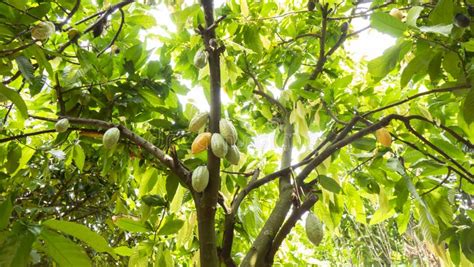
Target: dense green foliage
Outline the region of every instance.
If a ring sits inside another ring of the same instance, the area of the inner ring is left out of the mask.
[[[332,0],[320,1],[229,0],[209,8],[211,1],[91,0],[1,0],[0,5],[0,155],[0,266],[52,265],[67,266],[197,266],[217,266],[217,257],[222,265],[265,266],[273,263],[289,266],[330,263],[334,264],[379,265],[427,263],[466,266],[474,262],[474,215],[473,208],[474,180],[474,40],[471,1],[398,1],[394,3],[377,0],[363,6],[355,1]],[[235,125],[240,159],[236,166],[205,152],[192,155],[190,146],[197,134],[187,130],[190,121],[196,113],[210,110],[209,132],[218,132],[220,116]],[[369,28],[355,28],[351,21],[367,16],[371,29],[396,37],[396,43],[374,60],[353,60],[350,41]],[[305,236],[303,215],[310,210],[323,222],[325,236],[320,246],[314,246]],[[190,187],[191,171],[200,166],[209,166],[210,182],[203,194]],[[105,147],[102,143],[103,133],[112,126],[121,130],[119,143]],[[378,142],[374,131],[384,128],[390,133],[392,142]],[[55,122],[68,117],[69,127],[63,132],[55,132]],[[394,7],[399,9],[402,19],[389,14]],[[255,145],[267,140],[271,150]],[[208,103],[191,99],[202,94]],[[169,14],[172,24],[163,22]]]

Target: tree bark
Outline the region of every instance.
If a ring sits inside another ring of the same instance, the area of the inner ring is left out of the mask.
[[[281,177],[279,183],[280,196],[268,219],[253,243],[251,248],[242,261],[241,266],[268,266],[267,257],[268,254],[272,245],[272,241],[279,230],[285,219],[287,214],[291,207],[292,186],[290,180],[290,172]],[[285,118],[284,131],[285,131],[282,157],[281,162],[281,168],[285,168],[291,166],[291,154],[293,146],[293,127],[289,122],[289,117]]]
[[[215,225],[215,218],[218,195],[220,184],[220,159],[213,154],[209,147],[208,152],[209,183],[203,194],[194,194],[194,196],[197,212],[199,241],[200,247],[200,258],[201,266],[218,267],[219,263],[217,252]],[[201,31],[205,47],[208,52],[210,75],[210,93],[211,97],[210,110],[210,129],[211,133],[218,133],[221,109],[220,90],[220,79],[219,50],[213,46],[215,39],[213,4],[213,0],[202,0],[201,5],[204,11],[207,28]]]

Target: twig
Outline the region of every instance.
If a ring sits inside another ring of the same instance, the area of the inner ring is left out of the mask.
[[[27,48],[36,43],[37,41],[38,40],[34,40],[26,44],[16,48],[8,50],[0,50],[0,56],[5,57]]]
[[[471,88],[471,85],[465,84],[464,85],[460,85],[452,87],[435,89],[419,93],[409,97],[405,99],[374,110],[367,112],[360,116],[365,117],[366,117],[372,114],[400,105],[415,99],[419,97],[431,94],[438,93],[450,92],[458,90],[466,89]]]
[[[299,208],[293,210],[293,211],[289,217],[282,226],[279,231],[276,235],[272,243],[272,245],[267,258],[272,263],[275,255],[281,245],[283,241],[290,232],[292,228],[296,225],[296,223],[304,213],[308,211],[317,201],[318,197],[313,194],[309,194],[308,198],[303,202]]]
[[[111,47],[117,39],[120,33],[125,22],[125,15],[122,9],[120,7],[119,9],[121,16],[121,20],[119,26],[119,27],[113,38],[109,43],[103,50],[98,53],[97,57],[101,57],[99,56],[104,53],[107,49]]]
[[[448,169],[448,172],[445,178],[439,183],[435,186],[429,190],[421,194],[420,195],[421,198],[423,196],[430,193],[438,188],[442,185],[447,181],[451,174],[451,169]]]

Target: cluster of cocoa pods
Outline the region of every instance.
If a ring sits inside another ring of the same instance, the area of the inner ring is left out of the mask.
[[[199,133],[191,145],[191,153],[196,154],[205,151],[210,147],[212,152],[215,156],[226,160],[233,165],[237,165],[240,160],[240,153],[236,145],[237,139],[237,131],[231,122],[226,119],[221,119],[219,122],[219,133],[200,132],[207,124],[209,120],[209,112],[203,112],[194,116],[190,122],[189,126],[189,130],[194,133]],[[206,166],[199,166],[194,171],[192,177],[192,184],[195,191],[202,192],[207,186],[209,178],[209,173]]]

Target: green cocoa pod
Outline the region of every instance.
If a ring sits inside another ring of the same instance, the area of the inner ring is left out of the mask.
[[[229,145],[235,145],[235,144],[237,140],[237,132],[235,128],[230,121],[229,121],[225,119],[221,119],[219,123],[219,129],[221,134]]]
[[[200,69],[204,68],[207,64],[207,56],[205,51],[204,50],[200,50],[195,54],[194,59],[194,64],[196,68]]]
[[[192,176],[192,185],[193,189],[197,192],[201,192],[204,191],[208,184],[209,180],[209,170],[208,172],[207,166],[199,166],[193,171]]]
[[[228,150],[228,151],[225,158],[232,164],[234,165],[238,165],[240,160],[240,153],[236,145],[229,145]]]
[[[191,120],[189,124],[189,131],[197,133],[203,126],[205,126],[209,119],[209,113],[207,112],[202,112],[204,113],[199,113],[194,116]]]
[[[222,135],[218,133],[214,133],[211,138],[211,148],[214,155],[220,158],[224,158],[226,155],[228,151],[228,146]]]
[[[55,27],[53,23],[51,22],[40,22],[40,23],[36,25],[32,28],[31,33],[32,37],[36,40],[45,40],[49,38],[55,31]]]
[[[64,118],[56,122],[55,127],[56,131],[60,133],[67,131],[67,130],[70,126],[68,119]]]
[[[324,235],[322,223],[321,222],[313,213],[309,212],[308,217],[307,215],[305,226],[306,234],[308,238],[314,245],[318,246],[322,240]]]
[[[109,149],[116,145],[120,137],[120,132],[118,128],[114,127],[109,129],[104,133],[103,138],[103,144],[106,149]]]

